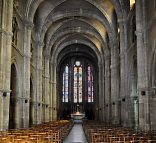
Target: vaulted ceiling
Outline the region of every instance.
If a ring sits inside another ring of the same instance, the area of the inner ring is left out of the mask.
[[[78,43],[84,44],[93,45],[98,49],[99,53],[104,54],[105,49],[108,49],[108,40],[112,38],[118,41],[118,33],[119,29],[118,22],[119,21],[126,18],[131,8],[134,3],[134,0],[25,0],[21,0],[24,4],[23,8],[24,16],[26,20],[32,22],[34,25],[32,36],[33,39],[45,43],[44,50],[48,53],[54,54],[52,52],[62,45],[68,45]]]

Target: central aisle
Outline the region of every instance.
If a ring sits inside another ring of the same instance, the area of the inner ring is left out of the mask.
[[[82,126],[82,124],[74,124],[74,125],[68,136],[67,136],[63,142],[64,143],[87,143],[87,140],[84,132]]]

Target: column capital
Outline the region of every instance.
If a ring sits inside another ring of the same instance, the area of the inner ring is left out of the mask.
[[[118,19],[118,23],[121,24],[127,24],[128,20],[129,19]]]
[[[37,46],[41,47],[41,48],[45,45],[44,42],[39,41],[37,40],[33,40],[33,45],[34,43],[36,47]]]
[[[117,64],[110,65],[110,68],[111,70],[116,69],[119,67],[119,63]]]
[[[5,93],[11,93],[12,91],[13,90],[1,89],[0,90],[1,93],[7,92]]]
[[[118,42],[119,43],[117,38],[113,36],[111,36],[109,40],[109,45],[112,46],[113,44],[113,47],[111,48],[118,46]]]
[[[108,48],[106,51],[105,49],[104,55],[104,59],[106,57],[110,57],[111,53],[110,55],[110,50]]]
[[[100,68],[104,65],[102,63],[98,63],[99,68]]]
[[[29,59],[31,59],[31,54],[24,54],[23,57]]]
[[[141,35],[143,35],[143,31],[139,30],[136,30],[135,33],[136,36]]]
[[[31,22],[27,20],[22,20],[23,25],[29,29],[30,30],[32,30],[34,26],[35,25]]]
[[[49,60],[50,58],[50,52],[45,51],[43,55],[46,60]]]
[[[38,71],[43,71],[43,68],[41,67],[36,67],[35,69]]]
[[[106,60],[106,61],[111,59],[111,55],[109,54],[105,55],[104,56],[104,60]]]
[[[133,100],[138,100],[139,98],[139,97],[135,95],[136,96],[130,96],[130,99]]]
[[[57,67],[57,63],[51,62],[51,65],[55,67],[56,65]]]
[[[49,79],[51,77],[48,75],[43,75],[42,77],[46,79]]]
[[[43,103],[44,102],[36,101],[30,101],[32,105],[39,106],[41,106]]]
[[[125,56],[127,52],[127,50],[125,48],[122,52],[120,51],[119,57],[121,58],[125,57]]]
[[[22,97],[18,97],[14,96],[16,97],[10,97],[16,102],[17,102],[21,101],[27,103],[29,103],[27,102],[31,99],[29,98]]]
[[[57,83],[53,81],[49,81],[50,84],[55,84]]]
[[[3,28],[0,28],[0,33],[3,33],[8,36],[13,36],[13,33],[12,32],[7,30]]]
[[[48,42],[45,43],[46,47],[46,48],[50,46],[50,43]]]

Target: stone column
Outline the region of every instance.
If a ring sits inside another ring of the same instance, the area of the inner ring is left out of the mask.
[[[106,107],[105,102],[105,63],[103,63],[102,66],[103,70],[102,71],[102,79],[103,83],[102,81],[102,87],[103,99],[103,103],[101,108],[102,116],[102,121],[105,122],[106,121],[105,112]],[[104,59],[104,56],[103,57]]]
[[[29,103],[30,95],[30,67],[31,51],[31,33],[33,26],[33,24],[27,21],[23,21],[24,25],[24,29],[23,33],[24,31],[23,50],[24,55],[23,60],[23,87],[22,92],[23,90],[23,106],[22,123],[23,123],[22,127],[27,128],[29,127],[29,113],[30,101]]]
[[[4,130],[8,129],[9,121],[9,112],[10,94],[10,82],[11,64],[11,51],[12,33],[12,24],[13,4],[13,0],[3,0],[1,3],[1,9],[0,13],[1,17],[0,16],[1,21],[0,30],[0,91],[1,89],[0,96],[0,130]]]
[[[0,94],[0,131],[4,130],[3,129],[3,91],[1,89]]]
[[[51,94],[52,98],[52,119],[55,120],[57,119],[57,97],[56,82],[56,78],[57,80],[56,73],[56,63],[53,63],[52,66],[52,96]]]
[[[111,56],[111,97],[112,111],[112,115],[111,120],[113,124],[119,124],[119,113],[118,109],[119,109],[118,105],[119,99],[119,53],[117,45],[118,47],[118,43],[114,44],[114,40],[113,42],[110,38],[110,42]]]
[[[19,97],[16,97],[12,100],[14,100],[15,112],[15,128],[18,129],[22,127],[21,117],[22,118],[21,116],[23,116],[22,111],[22,107],[21,109],[23,102],[23,98]]]
[[[35,67],[34,74],[35,83],[34,96],[35,96],[34,99],[34,105],[33,105],[36,109],[34,110],[36,110],[34,114],[35,114],[35,124],[41,124],[42,120],[41,122],[42,116],[42,52],[44,44],[39,41],[33,41],[34,45],[34,59],[33,57]]]
[[[129,91],[130,93],[130,99],[131,99],[129,103],[130,108],[129,110],[129,114],[132,116],[130,117],[129,118],[130,123],[129,121],[130,125],[131,123],[131,127],[135,127],[135,129],[138,129],[138,102],[137,87],[137,63],[133,61],[133,63],[132,70],[129,71],[130,73],[129,72],[130,76],[130,81],[131,79],[130,83],[131,83]]]
[[[149,130],[150,128],[149,103],[149,98],[150,94],[148,90],[149,90],[148,85],[148,76],[147,53],[147,26],[146,21],[147,23],[146,12],[146,5],[145,0],[137,0],[136,3],[136,26],[137,44],[137,56],[138,74],[138,87],[139,105],[139,124],[140,128],[145,130]]]
[[[105,105],[106,103],[105,107],[106,105],[105,110],[105,115],[106,123],[110,123],[111,119],[111,103],[110,105],[111,99],[111,88],[110,73],[110,55],[109,51],[108,51],[105,56]]]
[[[102,110],[103,104],[103,99],[104,101],[103,97],[104,98],[102,91],[103,87],[102,89],[103,85],[102,74],[102,66],[103,65],[99,64],[99,100],[98,98],[99,104],[97,104],[98,108],[98,111],[99,115],[98,113],[99,119],[101,122],[103,118]]]
[[[10,105],[9,107],[10,103],[10,92],[12,91],[8,90],[9,91],[5,90],[1,90],[0,104],[1,108],[0,111],[1,109],[1,116],[0,114],[1,118],[0,123],[1,121],[1,126],[0,130],[7,130],[9,127],[9,109]]]
[[[104,109],[105,109],[104,105],[105,107],[105,98],[104,93],[105,95],[104,82],[104,64],[102,63],[103,64],[99,64],[99,74],[100,74],[98,79],[99,81],[99,88],[98,86],[99,90],[99,119],[102,121],[104,121],[105,116],[104,118],[105,114],[104,116],[105,112]]]
[[[52,78],[51,76],[50,80],[49,85],[50,83],[50,89],[49,102],[49,120],[52,121],[53,110],[52,107],[52,87],[53,85],[51,77]],[[51,71],[50,74],[51,75],[52,75]]]
[[[49,98],[50,100],[49,95],[50,97],[49,88],[49,58],[50,58],[49,54],[45,54],[44,57],[45,55],[44,60],[44,82],[43,80],[44,84],[44,92],[43,90],[44,95],[43,93],[44,99],[44,105],[45,103],[44,112],[44,117],[45,115],[44,119],[46,123],[47,122],[49,121],[49,105],[50,103]]]
[[[50,101],[49,106],[49,118],[51,122],[53,119],[53,96],[52,98],[53,92],[53,74],[52,69],[53,71],[52,67],[52,63],[50,61],[50,66],[49,64],[50,68],[50,71],[49,69],[50,73],[50,83],[49,81],[50,86],[50,90],[49,103]]]
[[[128,39],[127,24],[127,20],[120,19],[119,21],[118,19],[120,30],[120,96],[121,104],[121,108],[119,109],[121,114],[121,124],[125,126],[128,126],[128,108],[127,110],[128,96],[127,90],[128,84],[128,77],[127,75],[128,71],[127,73],[128,65],[127,58],[127,54],[126,52],[128,48]]]

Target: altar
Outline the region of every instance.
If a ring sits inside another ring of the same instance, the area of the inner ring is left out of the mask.
[[[82,123],[84,118],[85,118],[85,114],[83,113],[78,112],[71,114],[71,119],[73,119],[74,123]]]

